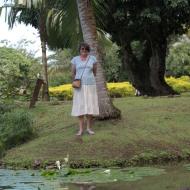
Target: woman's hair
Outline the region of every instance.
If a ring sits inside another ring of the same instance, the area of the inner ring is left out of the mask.
[[[79,53],[82,47],[84,48],[89,52],[90,52],[90,48],[89,44],[88,44],[85,42],[81,42],[79,45]]]

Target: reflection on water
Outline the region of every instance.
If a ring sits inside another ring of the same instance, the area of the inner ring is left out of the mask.
[[[190,171],[186,170],[183,166],[179,167],[172,167],[166,168],[166,173],[159,176],[144,177],[142,180],[131,182],[122,182],[102,184],[88,184],[90,183],[84,184],[65,184],[64,179],[60,177],[56,179],[48,180],[40,175],[40,172],[36,171],[18,170],[20,171],[6,170],[0,170],[0,190],[190,190]]]

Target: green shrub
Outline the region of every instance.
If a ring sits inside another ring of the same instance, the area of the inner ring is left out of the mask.
[[[171,86],[172,86],[172,88],[176,91],[180,93],[185,92],[190,92],[190,77],[188,76],[183,76],[179,78],[170,77],[166,78],[166,82]]]
[[[180,43],[176,44],[176,45],[171,47],[169,51],[169,54],[166,60],[166,65],[167,73],[173,76],[178,77],[179,77],[183,75],[189,75],[190,77],[190,43],[188,42],[182,42]]]
[[[58,98],[58,100],[71,100],[73,95],[73,90],[71,84],[64,84],[66,85],[62,85],[55,87],[51,87],[49,88],[50,96]]]
[[[64,72],[64,75],[63,72],[59,72],[55,73],[48,78],[50,78],[49,81],[49,85],[53,87],[55,86],[59,86],[59,85],[71,83],[71,76],[70,71],[68,72]]]
[[[15,106],[4,103],[1,103],[0,101],[0,114],[4,114],[6,112],[10,112],[14,107]]]
[[[0,157],[2,157],[3,156],[5,151],[5,147],[4,143],[0,141]]]
[[[122,63],[119,54],[119,47],[115,44],[113,43],[112,45],[112,43],[105,47],[103,67],[104,69],[106,80],[109,82],[118,81],[120,80],[121,72],[121,67]]]
[[[133,86],[128,82],[117,82],[115,83],[107,83],[107,85],[108,91],[110,96],[114,98],[122,97],[135,96],[135,90]],[[190,77],[188,76],[181,76],[183,77],[177,78],[172,77],[166,78],[166,82],[175,90],[180,93],[185,92],[190,92]],[[56,97],[59,100],[70,100],[72,99],[73,91],[71,84],[65,84],[67,85],[62,85],[55,87],[50,87],[49,90],[50,94],[52,97]]]
[[[1,141],[4,145],[6,149],[10,148],[23,143],[27,141],[33,137],[34,133],[34,131],[32,127],[33,123],[33,121],[30,115],[26,111],[22,110],[13,110],[12,112],[8,112],[2,115],[0,115],[1,124],[0,125],[0,143]]]
[[[36,79],[36,75],[41,71],[41,65],[37,60],[33,58],[29,55],[19,50],[14,49],[12,48],[0,47],[0,95],[6,98],[8,97],[12,98],[19,94],[19,88],[23,88],[30,91],[33,89],[33,85],[32,81]]]

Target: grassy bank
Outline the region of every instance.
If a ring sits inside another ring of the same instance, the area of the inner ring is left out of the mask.
[[[90,136],[85,134],[80,138],[75,136],[77,129],[77,119],[70,116],[71,108],[71,102],[61,102],[55,106],[55,102],[45,103],[37,103],[36,108],[29,110],[35,119],[35,127],[38,134],[36,138],[20,146],[7,151],[6,155],[2,158],[2,162],[16,166],[32,166],[35,160],[39,160],[41,164],[55,163],[56,160],[63,160],[68,153],[70,158],[70,163],[72,167],[105,166],[115,165],[119,166],[130,165],[137,165],[166,162],[174,160],[186,160],[190,158],[190,93],[179,97],[159,97],[155,98],[133,97],[114,99],[114,103],[122,112],[122,116],[121,120],[103,121],[94,121],[95,136]]]

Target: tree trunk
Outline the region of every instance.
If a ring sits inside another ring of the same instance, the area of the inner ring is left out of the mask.
[[[123,50],[124,58],[124,62],[125,62],[128,75],[130,81],[134,87],[135,88],[140,91],[140,94],[143,95],[149,95],[153,96],[155,95],[155,91],[153,87],[151,86],[151,82],[149,78],[149,75],[150,71],[148,63],[147,65],[148,58],[147,60],[148,55],[148,51],[145,51],[144,54],[142,62],[139,62],[133,53],[131,47],[130,43],[127,43],[127,44]]]
[[[135,88],[139,90],[142,95],[156,96],[169,95],[177,94],[165,81],[164,77],[165,75],[165,65],[166,49],[167,45],[162,40],[162,43],[158,43],[158,44],[153,46],[147,45],[145,48],[143,59],[140,61],[138,61],[132,51],[131,47],[129,43],[125,46],[124,53],[124,60],[127,67],[127,71],[129,76],[129,79],[132,84]]]
[[[39,27],[40,35],[41,44],[42,54],[42,63],[44,67],[44,82],[43,87],[42,100],[47,101],[51,100],[50,99],[49,92],[48,77],[48,73],[47,71],[48,67],[47,64],[46,47],[46,35],[47,37],[46,32],[45,20],[42,12],[40,19],[40,29]]]
[[[166,46],[167,48],[166,42],[164,43],[162,42],[152,47],[152,54],[149,62],[150,72],[150,79],[152,87],[155,89],[156,95],[161,95],[159,96],[166,95],[170,95],[179,94],[173,90],[166,82],[164,76],[165,78],[165,66],[166,50]]]
[[[34,91],[33,92],[32,99],[31,97],[29,108],[33,108],[34,107],[36,102],[38,99],[38,97],[41,87],[44,83],[45,82],[41,79],[37,79]]]
[[[96,56],[98,64],[97,68],[97,72],[96,81],[97,85],[98,99],[100,111],[100,115],[99,118],[102,119],[116,118],[120,117],[121,113],[119,112],[121,111],[116,108],[115,108],[108,94],[104,75],[102,67],[103,60],[102,57],[99,47],[97,38],[96,25],[94,16],[90,0],[77,0],[78,9],[81,26],[83,34],[84,41],[88,43],[90,45],[91,49],[91,54]]]

